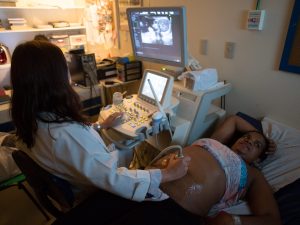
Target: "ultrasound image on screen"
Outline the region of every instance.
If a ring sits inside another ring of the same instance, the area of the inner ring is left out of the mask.
[[[155,98],[152,92],[148,80],[147,82],[148,78],[150,80],[154,90],[159,102],[161,102],[166,86],[168,79],[165,77],[154,74],[150,72],[149,72],[145,74],[147,75],[146,76],[144,80],[146,82],[143,84],[143,88],[141,92],[142,94],[142,95],[146,96],[154,100],[155,100]]]
[[[171,26],[172,22],[172,18],[171,18],[167,16],[146,16],[144,21],[140,21],[140,27],[144,28],[141,33],[141,37],[142,43],[154,44],[173,45],[173,36]]]
[[[185,11],[181,7],[159,8],[148,8],[134,9],[132,8],[127,10],[128,14],[129,28],[131,36],[132,44],[135,57],[140,60],[145,60],[178,66],[184,66],[186,62],[187,48],[185,26]]]

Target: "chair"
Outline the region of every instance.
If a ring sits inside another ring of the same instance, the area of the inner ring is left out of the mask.
[[[26,179],[25,175],[21,173],[13,177],[3,181],[0,184],[0,191],[4,190],[8,188],[16,186],[20,189],[23,189],[24,191],[31,200],[40,211],[45,217],[48,220],[50,220],[50,218],[44,210],[31,194],[27,189],[23,183]]]
[[[41,167],[23,151],[19,150],[13,152],[12,156],[19,168],[26,177],[26,180],[33,190],[37,198],[43,207],[52,215],[56,218],[61,217],[65,212],[73,207],[74,199],[73,193],[71,190],[70,184],[66,181],[51,174]]]

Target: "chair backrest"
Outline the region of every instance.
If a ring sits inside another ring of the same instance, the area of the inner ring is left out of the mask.
[[[12,153],[13,158],[20,169],[25,176],[27,181],[34,191],[38,199],[43,207],[56,218],[63,216],[64,212],[72,208],[74,200],[71,189],[68,182],[60,178],[56,177],[48,172],[40,166],[31,158],[24,152],[20,150],[17,150]],[[57,204],[53,203],[54,199]],[[58,203],[59,207],[56,206]]]

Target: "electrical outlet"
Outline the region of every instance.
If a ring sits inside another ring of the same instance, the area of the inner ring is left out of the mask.
[[[225,42],[224,57],[229,59],[233,59],[234,57],[235,47],[235,43],[233,42]]]
[[[207,55],[208,49],[208,40],[204,39],[200,40],[200,54],[203,55]]]

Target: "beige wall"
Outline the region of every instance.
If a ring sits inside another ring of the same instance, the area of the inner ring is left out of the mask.
[[[249,114],[255,117],[260,117],[267,116],[281,122],[296,128],[300,129],[300,74],[296,74],[284,72],[278,70],[291,12],[293,6],[294,0],[284,0],[261,1],[261,9],[266,10],[266,17],[263,31],[250,31],[245,29],[246,11],[255,8],[256,1],[252,0],[177,0],[144,0],[144,6],[161,6],[182,5],[186,6],[187,12],[187,24],[189,52],[200,61],[203,67],[213,67],[218,70],[220,79],[227,80],[233,84],[233,90],[226,98],[226,108],[228,113],[232,114],[241,111]],[[224,58],[224,45],[226,41],[236,42],[235,54],[233,59],[228,59]],[[208,39],[208,54],[204,56],[200,54],[200,39]],[[127,52],[130,45],[130,39],[127,37],[128,42],[122,42]]]
[[[203,67],[213,67],[218,70],[220,79],[230,81],[233,85],[233,90],[226,98],[226,108],[228,113],[231,114],[241,111],[256,117],[268,116],[276,120],[300,129],[300,104],[298,103],[300,98],[300,75],[296,74],[279,71],[278,66],[280,60],[294,0],[283,0],[261,1],[261,8],[266,11],[265,27],[263,31],[248,31],[245,27],[246,14],[247,10],[255,8],[256,0],[144,0],[144,6],[161,6],[182,5],[186,6],[187,12],[187,24],[189,52],[200,61]],[[111,54],[122,56],[131,52],[131,46],[129,33],[121,30],[121,49],[113,48]],[[20,37],[13,36],[14,38],[9,34],[0,36],[0,41],[5,43],[9,41],[16,45],[20,39],[31,39],[33,34],[20,33]],[[233,59],[228,59],[224,58],[224,45],[226,41],[235,42],[236,44],[235,54]],[[208,39],[208,54],[204,56],[200,54],[200,39]],[[107,53],[103,46],[99,46],[104,53],[103,57],[107,57]],[[157,67],[158,65],[145,63],[146,67]]]

